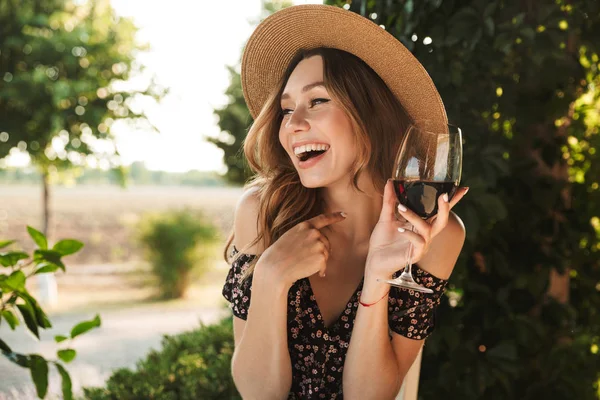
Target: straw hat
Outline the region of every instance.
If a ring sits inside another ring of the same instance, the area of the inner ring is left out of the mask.
[[[405,46],[385,30],[373,22],[353,12],[332,6],[320,5],[299,5],[289,7],[272,14],[259,24],[247,42],[242,58],[241,79],[244,96],[252,117],[256,118],[271,92],[276,89],[276,85],[294,56],[299,49],[310,49],[318,47],[336,48],[351,53],[366,62],[383,80],[397,97],[413,120],[428,119],[441,129],[446,129],[447,119],[445,108],[439,94],[426,70]]]

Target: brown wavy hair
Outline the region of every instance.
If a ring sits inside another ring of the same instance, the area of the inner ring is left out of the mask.
[[[302,185],[298,174],[291,160],[279,141],[279,131],[282,120],[280,98],[291,74],[301,60],[318,55],[323,59],[324,84],[329,94],[341,107],[349,118],[355,135],[355,143],[359,149],[352,167],[354,189],[362,192],[357,183],[361,173],[367,170],[381,196],[386,182],[391,175],[396,151],[411,120],[398,100],[379,76],[361,59],[347,52],[331,48],[318,48],[307,50],[300,50],[290,63],[274,92],[269,97],[249,130],[243,144],[244,154],[254,174],[244,187],[245,191],[253,188],[259,197],[259,206],[257,226],[259,234],[252,242],[245,246],[232,258],[228,257],[228,250],[234,239],[233,228],[229,235],[224,250],[225,262],[235,262],[243,252],[261,241],[266,249],[292,227],[325,211],[319,188],[307,188]],[[250,276],[261,253],[254,258],[243,279]]]

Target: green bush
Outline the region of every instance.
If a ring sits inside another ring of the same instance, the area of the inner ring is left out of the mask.
[[[84,398],[88,400],[132,400],[136,399],[175,400],[206,400],[241,399],[234,385],[230,370],[231,361],[234,349],[232,318],[228,317],[213,325],[202,325],[196,330],[173,336],[164,335],[162,343],[162,350],[152,350],[146,358],[138,362],[136,372],[129,369],[118,369],[108,380],[105,388],[84,388]]]
[[[208,260],[214,253],[218,240],[217,230],[214,225],[207,221],[201,212],[187,209],[147,214],[138,227],[138,238],[152,267],[153,272],[156,276],[161,293],[161,297],[167,299],[183,297],[189,285],[192,278],[199,278],[208,268]]]

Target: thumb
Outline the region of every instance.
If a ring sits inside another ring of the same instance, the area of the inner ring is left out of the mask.
[[[384,190],[383,201],[382,208],[379,221],[383,222],[394,221],[395,217],[394,209],[396,206],[397,200],[396,196],[394,192],[393,184],[393,180],[389,179],[386,183]]]

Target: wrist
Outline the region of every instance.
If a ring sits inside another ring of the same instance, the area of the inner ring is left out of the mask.
[[[287,294],[291,286],[292,285],[285,282],[275,269],[259,260],[256,265],[254,271],[253,286],[265,287],[270,291],[278,295]]]
[[[380,269],[379,266],[384,264],[379,262],[374,258],[367,257],[367,260],[365,270],[365,282],[369,281],[373,281],[393,279],[393,273],[389,273]]]
[[[367,305],[374,305],[387,296],[391,288],[389,284],[385,282],[386,277],[382,275],[380,277],[365,270],[365,278],[364,276],[363,286],[359,300],[360,304],[364,306]]]

